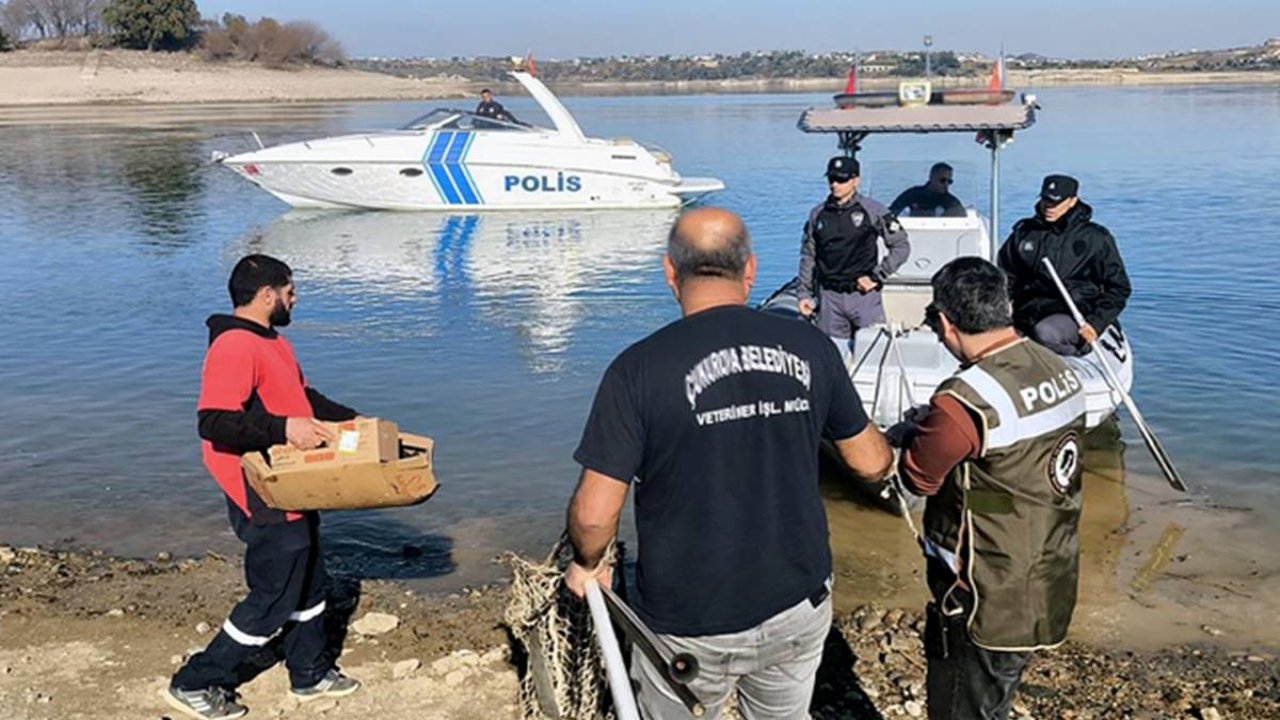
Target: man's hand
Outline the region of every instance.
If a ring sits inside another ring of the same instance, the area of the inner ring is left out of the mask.
[[[1098,338],[1098,333],[1090,324],[1086,323],[1080,327],[1079,332],[1080,337],[1087,343],[1094,343]]]
[[[812,315],[816,307],[815,301],[811,299],[799,299],[798,308],[800,312],[804,317],[808,317]]]
[[[291,417],[286,420],[286,437],[289,443],[299,450],[312,450],[327,442],[332,442],[335,438],[332,432],[317,420],[309,417]]]
[[[863,276],[858,278],[857,285],[858,290],[863,293],[868,293],[878,289],[879,283],[869,276]]]
[[[912,441],[918,430],[919,424],[923,422],[930,412],[930,405],[919,405],[909,408],[904,414],[902,420],[885,431],[885,438],[893,448],[906,448]]]
[[[886,429],[884,433],[886,439],[891,447],[902,449],[907,447],[914,438],[918,431],[917,424],[908,420],[903,420]]]
[[[602,587],[610,587],[612,583],[612,567],[603,562],[594,569],[588,569],[572,561],[566,570],[564,578],[565,585],[572,594],[579,598],[585,598],[585,586],[587,581],[594,578]]]

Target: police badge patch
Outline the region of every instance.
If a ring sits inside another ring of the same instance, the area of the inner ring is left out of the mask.
[[[1076,433],[1072,432],[1065,436],[1057,445],[1049,457],[1048,478],[1051,486],[1056,493],[1065,496],[1071,493],[1080,468],[1081,452],[1079,441]]]
[[[852,222],[855,227],[860,227],[864,221],[865,215],[861,212],[852,214],[851,219]]]

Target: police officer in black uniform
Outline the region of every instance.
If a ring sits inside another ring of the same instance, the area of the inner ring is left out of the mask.
[[[808,317],[819,299],[817,326],[832,338],[851,339],[859,328],[870,326],[885,319],[880,290],[883,284],[907,259],[910,251],[907,233],[886,207],[874,199],[858,194],[860,182],[860,163],[854,158],[840,156],[829,159],[826,175],[831,192],[826,200],[811,210],[804,232],[799,270],[800,311]],[[880,260],[878,240],[884,240],[887,255]]]
[[[1083,355],[1106,329],[1117,322],[1131,294],[1131,285],[1114,237],[1106,228],[1093,220],[1093,208],[1079,198],[1079,181],[1071,176],[1055,174],[1044,177],[1034,216],[1019,221],[998,253],[998,265],[1009,275],[1014,324],[1018,330],[1060,355]],[[1077,326],[1043,262],[1045,258],[1049,259],[1086,321],[1083,327]]]
[[[511,122],[515,121],[513,116],[509,113],[501,103],[495,100],[490,89],[486,88],[481,91],[481,101],[477,106],[475,114],[485,117]]]

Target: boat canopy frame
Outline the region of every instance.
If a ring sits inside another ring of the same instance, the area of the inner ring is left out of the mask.
[[[856,158],[864,139],[873,134],[920,134],[962,132],[976,133],[976,140],[990,151],[990,201],[991,215],[989,259],[994,260],[1000,231],[999,216],[1000,151],[1013,141],[1015,132],[1029,128],[1036,122],[1039,106],[1034,95],[1023,93],[1019,102],[994,105],[946,105],[831,108],[827,109],[809,108],[801,114],[797,127],[805,133],[836,134],[838,147],[847,157]]]

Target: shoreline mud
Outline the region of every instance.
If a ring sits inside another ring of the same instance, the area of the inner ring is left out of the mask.
[[[93,553],[0,546],[0,717],[46,719],[171,717],[158,695],[184,656],[204,646],[242,591],[239,561],[214,554],[197,559],[130,560]],[[299,706],[286,698],[287,678],[273,655],[265,654],[246,677],[262,674],[241,689],[257,717],[368,718],[373,716],[470,719],[518,717],[517,671],[501,617],[507,598],[505,582],[444,594],[419,594],[396,582],[336,576],[330,591],[330,636],[342,644],[341,667],[367,683],[364,691],[347,699]],[[1019,718],[1272,718],[1280,716],[1279,646],[1229,649],[1207,633],[1199,641],[1146,650],[1075,640],[1038,656],[1029,669],[1015,709]],[[815,718],[875,718],[920,717],[924,707],[924,668],[919,611],[870,602],[837,613],[815,692]],[[394,617],[392,630],[366,627],[370,614]]]

